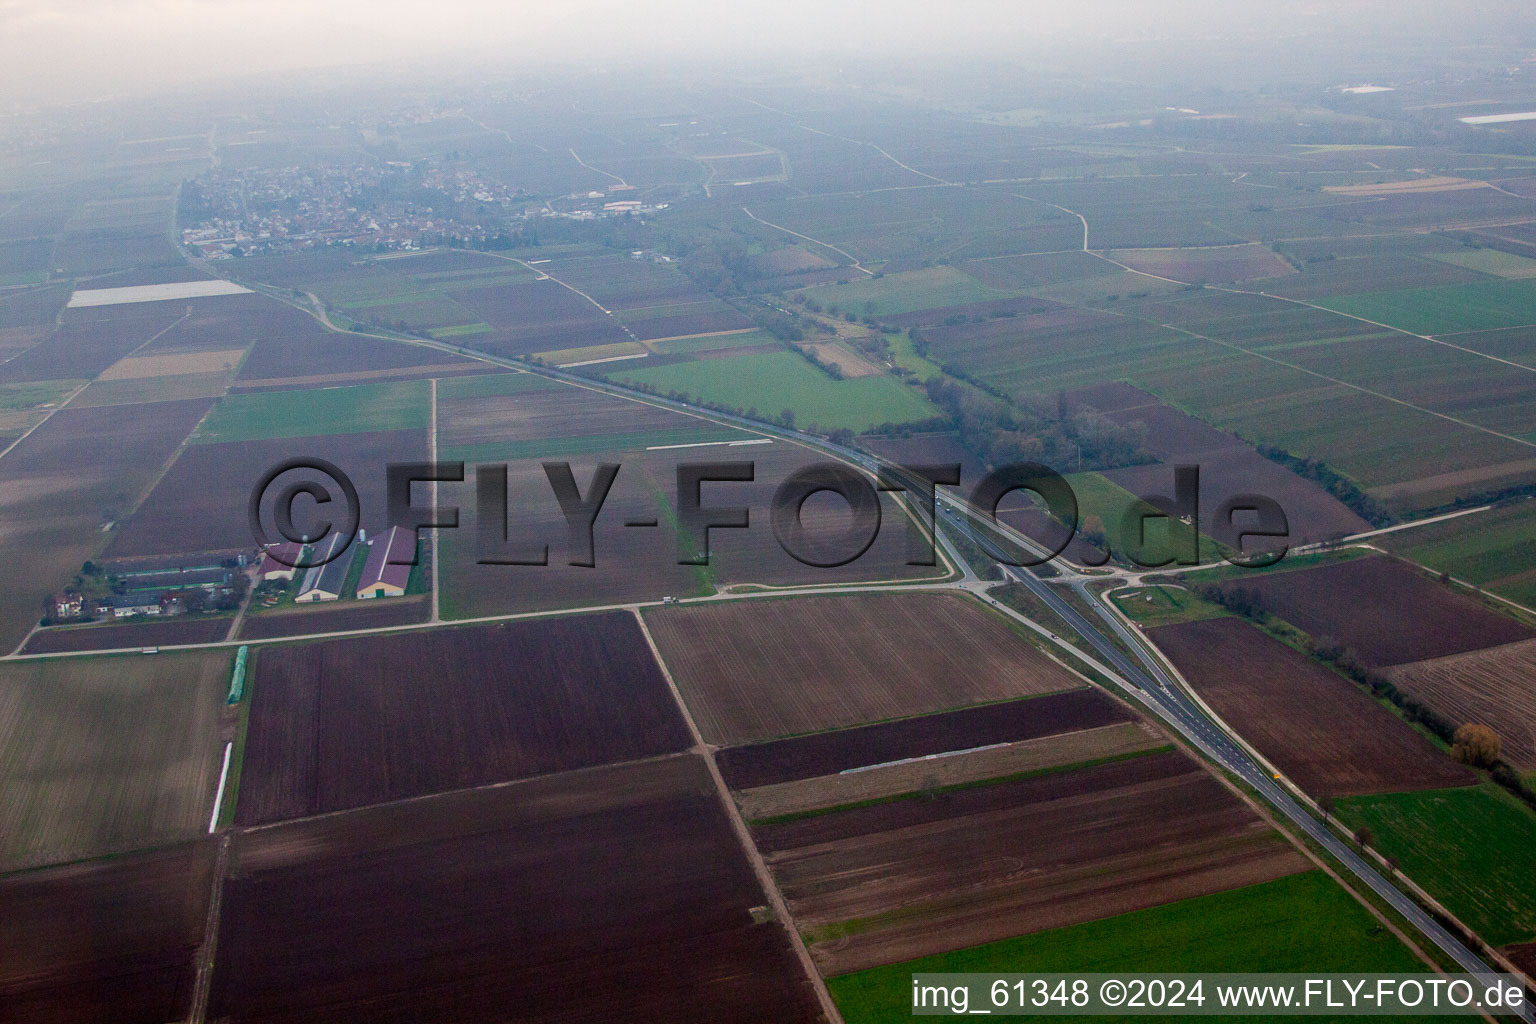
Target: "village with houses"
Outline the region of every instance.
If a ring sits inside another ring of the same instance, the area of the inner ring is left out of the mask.
[[[182,200],[182,244],[207,260],[289,254],[334,246],[380,252],[407,252],[440,244],[488,246],[531,219],[550,218],[581,221],[654,214],[670,205],[628,197],[634,186],[617,182],[603,191],[585,189],[560,197],[537,198],[520,187],[494,179],[474,169],[431,161],[390,161],[382,164],[368,163],[215,170],[187,183]]]

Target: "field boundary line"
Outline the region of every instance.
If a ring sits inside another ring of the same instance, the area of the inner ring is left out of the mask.
[[[0,459],[8,454],[57,413],[66,407],[95,380],[91,380],[81,385],[73,391],[44,416],[44,417],[0,451]]]
[[[1161,323],[1156,326],[1263,360],[1328,382],[1382,400],[1482,433],[1529,448],[1536,449],[1536,443],[1421,406],[1411,402],[1347,381],[1229,342],[1171,324]],[[1129,314],[1115,313],[1133,319],[1143,319]]]
[[[578,155],[574,149],[568,147],[568,151],[578,164],[584,168],[611,178],[620,185],[628,187],[632,187],[624,178],[588,164]]]
[[[430,623],[440,623],[440,578],[441,548],[439,531],[433,528],[431,546],[432,569],[431,580],[431,606]],[[430,378],[429,448],[429,461],[435,465],[438,460],[438,378]],[[437,507],[439,482],[435,477],[431,482],[431,505]]]
[[[223,890],[233,832],[225,831],[219,838],[203,939],[197,950],[197,967],[191,1004],[188,1016],[188,1024],[202,1024],[206,1019],[212,979],[217,953],[217,943],[221,920]]]
[[[1370,319],[1299,299],[1264,292],[1213,285],[1206,285],[1210,290],[1273,299],[1342,317],[1428,342],[1530,373],[1536,373],[1536,367],[1531,366],[1469,348],[1444,340],[1441,336],[1417,333],[1404,328]],[[1454,334],[1479,332],[1448,332]]]
[[[842,1018],[819,970],[812,959],[787,905],[751,836],[750,831],[731,796],[716,762],[713,747],[706,743],[639,609],[634,609],[632,613],[663,676],[679,711],[695,743],[694,752],[704,760],[715,786],[716,793],[730,821],[738,841],[791,943],[815,991],[827,1020],[835,1024],[842,1024]]]
[[[604,306],[587,293],[561,280],[540,267],[536,267],[521,259],[492,252],[488,252],[484,254],[518,264],[542,278],[547,279],[581,297],[591,304],[606,316],[634,342],[644,344],[633,331],[617,317],[613,311]]]
[[[820,246],[832,251],[851,261],[852,268],[871,277],[875,276],[873,272],[864,267],[859,259],[841,248],[758,217],[747,207],[743,205],[742,210],[751,220]]]
[[[1333,542],[1326,541],[1300,546],[1294,550],[1294,554],[1303,554],[1335,547],[1340,547],[1371,538],[1424,526],[1433,525],[1461,517],[1491,510],[1496,506],[1490,503],[1472,508],[1459,510],[1444,514],[1398,524],[1388,527],[1347,536]]]

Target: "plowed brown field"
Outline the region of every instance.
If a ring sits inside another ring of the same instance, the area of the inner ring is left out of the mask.
[[[152,1024],[186,1019],[193,988],[195,951],[203,941],[214,863],[212,842],[203,841],[131,856],[92,861],[10,876],[0,882],[0,1018],[31,1024]]]
[[[684,757],[571,773],[508,786],[461,792],[255,830],[236,837],[225,894],[209,1018],[246,1023],[325,1020],[334,1024],[525,1021],[807,1024],[822,1019],[814,995],[779,922],[756,923],[751,910],[767,903],[699,758]]]
[[[742,743],[1075,688],[1082,681],[1023,641],[1002,621],[973,600],[945,594],[871,595],[732,602],[666,609],[647,614],[648,625],[706,740],[722,744]]]
[[[256,654],[249,726],[237,815],[239,824],[257,824],[591,765],[668,753],[688,747],[688,732],[633,617],[623,612],[601,615],[390,635],[268,648]]]
[[[1399,688],[1431,706],[1458,725],[1470,722],[1488,725],[1502,736],[1504,759],[1526,770],[1536,769],[1536,641],[1526,641],[1449,657],[1401,665],[1387,673]]]
[[[1325,565],[1317,568],[1246,577],[1224,586],[1258,590],[1267,610],[1316,637],[1330,637],[1350,648],[1367,664],[1378,666],[1398,665],[1534,638],[1531,629],[1487,609],[1473,599],[1440,584],[1420,570],[1388,557],[1372,557]]]
[[[1152,641],[1168,655],[1198,693],[1225,720],[1313,797],[1452,787],[1475,782],[1474,777],[1346,679],[1241,620],[1228,617],[1182,623],[1149,630]]]

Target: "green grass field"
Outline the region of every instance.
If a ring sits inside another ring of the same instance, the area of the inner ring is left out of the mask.
[[[54,380],[50,381],[17,383],[0,385],[0,411],[20,411],[58,403],[65,395],[86,382],[83,380]]]
[[[1536,596],[1536,547],[1530,539],[1536,535],[1536,501],[1529,501],[1382,537],[1379,542],[1384,548],[1436,571],[1442,571],[1524,604]]]
[[[649,343],[649,347],[662,354],[688,354],[706,351],[716,351],[770,344],[779,345],[783,344],[768,333],[760,330],[703,335],[694,337],[683,337]]]
[[[1340,799],[1335,813],[1352,828],[1365,825],[1373,831],[1373,845],[1383,854],[1397,857],[1403,871],[1494,946],[1536,939],[1536,814],[1490,782],[1476,787]]]
[[[1086,472],[1065,475],[1079,502],[1080,529],[1090,528],[1090,517],[1100,520],[1112,550],[1118,555],[1131,550],[1122,531],[1124,515],[1131,508],[1140,504],[1140,498],[1097,473]],[[1162,558],[1173,552],[1182,553],[1188,551],[1190,526],[1165,518],[1154,518],[1146,521],[1144,557],[1150,559]],[[1202,534],[1199,545],[1201,560],[1207,561],[1217,556],[1221,550],[1214,540]]]
[[[1428,969],[1346,892],[1323,873],[1314,871],[1236,890],[1191,899],[1107,919],[1033,934],[830,979],[829,988],[848,1024],[890,1024],[911,1019],[910,975],[916,972],[1160,972],[1183,971],[1244,972],[1415,972]]]
[[[945,265],[917,270],[907,271],[835,285],[826,285],[805,290],[800,294],[828,308],[832,307],[861,316],[890,316],[926,309],[989,301],[1010,296],[1017,293],[988,287],[956,269]]]
[[[434,328],[428,332],[433,338],[446,339],[494,332],[495,328],[488,324],[480,322],[447,327]]]
[[[535,391],[561,389],[570,386],[537,374],[525,372],[509,372],[448,378],[438,381],[438,399],[440,403],[455,399],[469,399],[511,395]]]
[[[1218,617],[1227,614],[1221,607],[1198,597],[1189,591],[1178,587],[1154,586],[1115,593],[1111,599],[1120,610],[1135,622],[1147,628]]]
[[[835,381],[801,357],[787,351],[689,362],[629,371],[619,368],[609,374],[615,381],[647,385],[664,394],[678,392],[701,402],[737,409],[757,409],[760,415],[777,416],[784,409],[793,410],[797,427],[815,425],[823,429],[848,428],[858,432],[884,424],[922,421],[941,414],[922,393],[894,378],[882,375]]]
[[[194,434],[193,443],[217,443],[250,440],[407,429],[426,429],[429,425],[429,382],[423,380],[344,387],[249,393],[227,396],[219,401]]]
[[[918,354],[908,333],[902,333],[886,336],[890,347],[891,361],[897,366],[909,371],[922,381],[935,377],[943,378],[943,371],[938,365]]]
[[[1536,281],[1499,281],[1494,282],[1382,291],[1323,299],[1318,303],[1332,309],[1421,334],[1447,333],[1509,327],[1536,322]]]

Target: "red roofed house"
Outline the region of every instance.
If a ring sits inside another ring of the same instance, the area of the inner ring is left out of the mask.
[[[410,564],[398,564],[414,557],[415,531],[394,526],[382,535],[375,536],[369,543],[370,549],[356,595],[360,599],[404,595],[412,567]]]
[[[301,561],[305,545],[290,542],[271,546],[265,551],[258,572],[258,577],[261,582],[276,580],[292,581],[296,571],[293,564]],[[274,557],[275,552],[281,559]]]

